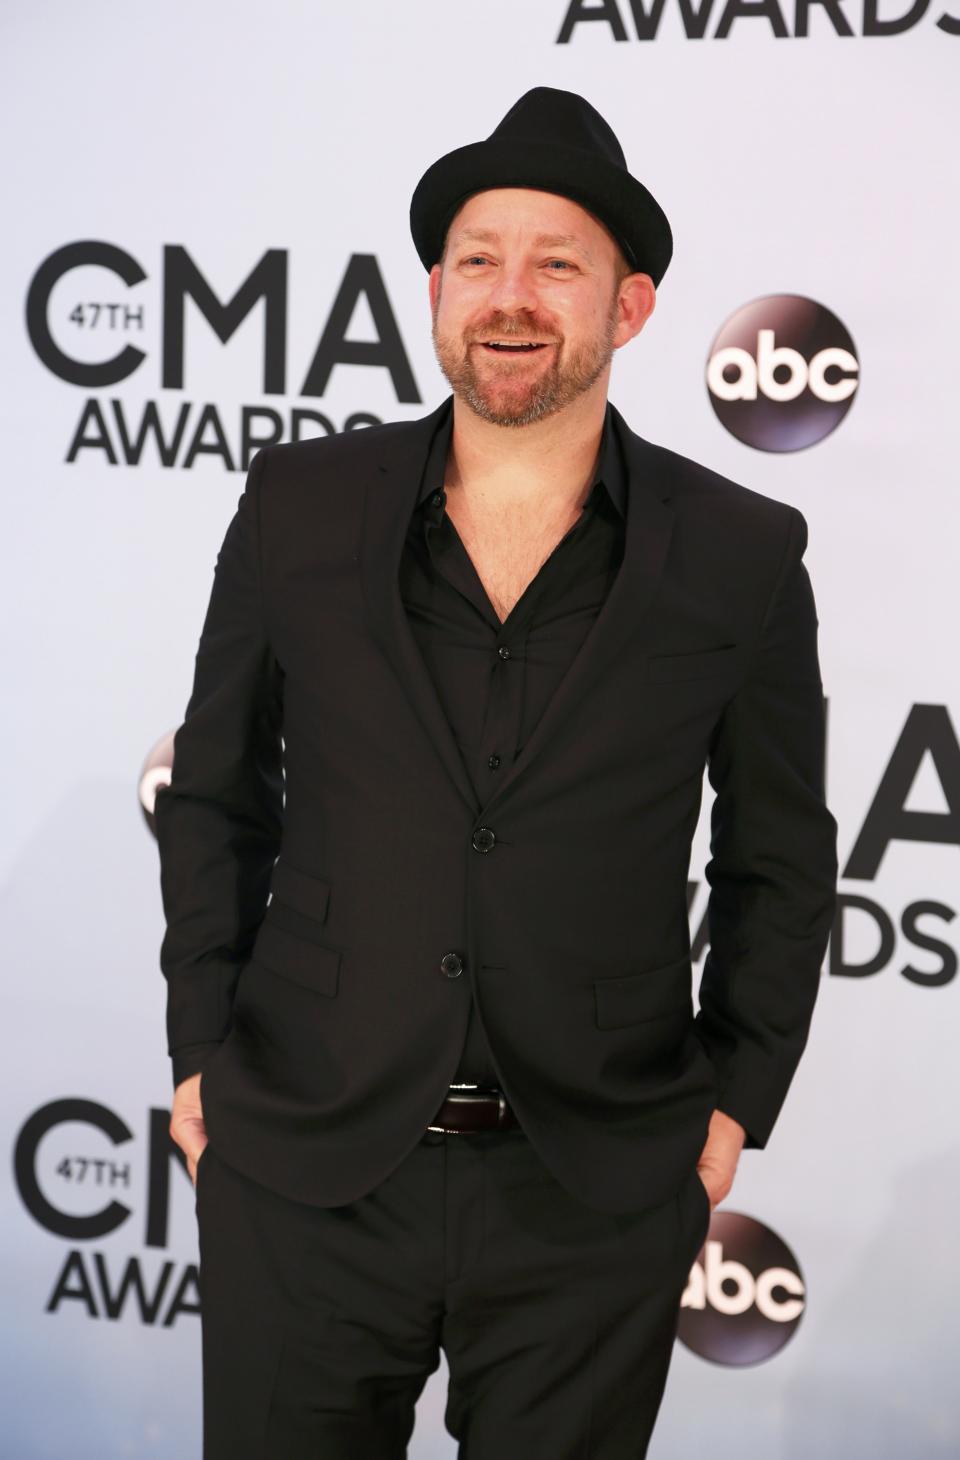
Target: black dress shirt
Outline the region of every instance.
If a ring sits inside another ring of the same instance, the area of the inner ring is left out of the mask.
[[[626,470],[608,405],[593,482],[581,516],[551,553],[501,624],[465,547],[445,509],[444,479],[453,423],[452,402],[431,442],[415,509],[411,516],[400,565],[400,589],[408,619],[482,804],[495,789],[497,775],[517,757],[586,637],[606,597],[622,561],[627,500]],[[454,1083],[498,1084],[488,1045],[472,1002],[466,1037]]]

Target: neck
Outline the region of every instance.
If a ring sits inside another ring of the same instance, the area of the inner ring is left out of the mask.
[[[520,427],[495,425],[479,417],[455,395],[453,405],[453,424],[445,487],[472,504],[493,510],[554,507],[561,510],[581,504],[586,498],[598,457],[606,407],[605,381],[596,382],[600,389],[587,391],[567,407],[542,420]]]

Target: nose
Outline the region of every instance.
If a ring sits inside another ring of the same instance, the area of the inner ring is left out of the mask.
[[[502,261],[495,272],[487,304],[506,314],[527,310],[535,310],[538,303],[531,270],[520,262],[514,263]]]

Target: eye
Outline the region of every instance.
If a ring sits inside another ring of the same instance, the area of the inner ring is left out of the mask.
[[[569,261],[557,259],[548,260],[548,268],[551,268],[556,265],[559,265],[560,271],[572,269],[574,266]]]
[[[465,258],[462,262],[466,265],[482,264],[488,261],[484,256],[477,255],[473,255]]]

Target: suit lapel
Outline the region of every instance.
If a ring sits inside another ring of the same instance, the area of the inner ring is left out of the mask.
[[[590,690],[628,648],[642,626],[643,613],[652,600],[661,579],[674,520],[668,486],[651,445],[629,430],[619,413],[614,409],[614,422],[623,446],[627,465],[628,499],[623,561],[598,614],[567,671],[556,688],[522,750],[481,810],[484,819],[525,773],[571,709],[588,698]]]
[[[627,463],[628,499],[623,563],[591,629],[516,760],[508,767],[489,799],[482,806],[407,618],[399,588],[400,561],[410,517],[414,507],[431,437],[449,403],[449,396],[434,413],[403,426],[392,443],[388,441],[366,477],[361,558],[361,573],[368,629],[387,657],[446,770],[476,819],[485,819],[531,765],[570,710],[588,695],[592,684],[629,648],[661,580],[673,524],[670,489],[655,447],[631,431],[615,408],[613,414]]]
[[[476,817],[480,807],[470,776],[407,617],[400,590],[399,576],[403,546],[419,489],[430,440],[449,404],[450,396],[436,410],[425,417],[404,424],[371,467],[366,478],[360,567],[368,630],[385,654],[453,783]]]

